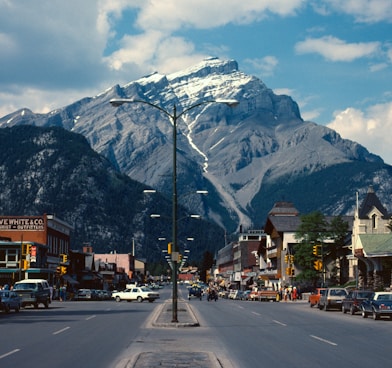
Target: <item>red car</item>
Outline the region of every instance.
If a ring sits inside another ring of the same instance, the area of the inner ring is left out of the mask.
[[[311,308],[316,305],[317,306],[319,305],[319,301],[321,296],[325,292],[326,288],[317,288],[309,297],[308,301],[310,304],[310,306]]]

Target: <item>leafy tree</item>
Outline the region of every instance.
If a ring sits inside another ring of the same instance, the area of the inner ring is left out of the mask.
[[[302,271],[295,277],[299,281],[310,281],[316,288],[320,274],[314,267],[314,262],[319,258],[313,254],[313,246],[318,245],[323,245],[328,233],[328,228],[326,220],[323,214],[318,211],[316,211],[309,214],[301,216],[301,222],[295,234],[295,238],[300,242],[294,245],[295,262]]]
[[[329,245],[330,258],[334,260],[338,259],[339,264],[337,265],[340,270],[340,279],[336,281],[341,285],[348,281],[348,261],[346,256],[347,252],[344,247],[346,243],[347,235],[349,230],[349,226],[347,222],[343,220],[341,216],[338,216],[333,218],[329,225],[329,236],[333,243]]]

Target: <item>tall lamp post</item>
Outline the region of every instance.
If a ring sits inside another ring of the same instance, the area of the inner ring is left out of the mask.
[[[233,107],[237,106],[239,102],[237,100],[227,99],[206,100],[195,104],[183,110],[182,112],[178,113],[176,105],[174,104],[172,113],[159,106],[144,100],[121,98],[123,99],[113,99],[109,101],[114,107],[118,107],[124,104],[133,103],[139,103],[146,104],[161,111],[163,113],[169,117],[173,125],[173,168],[172,183],[173,187],[172,192],[172,269],[172,280],[173,284],[172,299],[172,323],[178,323],[178,310],[177,306],[178,296],[178,291],[177,278],[179,254],[177,240],[177,209],[178,205],[177,200],[177,122],[179,118],[189,111],[199,106],[214,103],[222,103],[228,105],[229,107]]]

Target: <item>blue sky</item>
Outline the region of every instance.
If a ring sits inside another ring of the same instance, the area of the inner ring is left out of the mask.
[[[235,59],[243,72],[257,76],[276,93],[289,94],[299,105],[303,119],[332,127],[344,137],[359,142],[372,152],[381,156],[387,163],[392,164],[392,148],[389,139],[392,125],[392,0],[109,0],[0,0],[0,117],[25,106],[36,112],[47,112],[87,96],[93,96],[116,84],[122,85],[154,71],[164,74],[175,72],[197,63],[206,57],[214,56],[224,59]]]

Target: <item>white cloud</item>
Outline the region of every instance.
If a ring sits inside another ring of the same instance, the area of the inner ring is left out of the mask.
[[[355,18],[357,22],[369,23],[382,22],[392,22],[392,7],[391,0],[324,0],[324,6],[330,6],[333,10],[345,13],[351,15]]]
[[[392,129],[392,102],[374,105],[363,111],[353,108],[348,108],[343,111],[337,111],[334,116],[334,120],[326,126],[335,130],[343,137],[357,142],[366,147],[369,151],[382,157],[387,163],[392,164],[392,149],[390,141],[390,133]]]
[[[305,0],[249,0],[245,1],[233,0],[189,0],[185,1],[171,0],[164,1],[151,1],[139,2],[140,12],[137,22],[141,30],[142,29],[150,28],[171,31],[184,27],[189,27],[201,29],[221,26],[229,23],[246,24],[265,18],[268,14],[273,13],[282,16],[287,16],[294,15],[296,11],[305,3]]]
[[[332,61],[338,61],[349,62],[359,58],[373,56],[380,50],[380,42],[356,43],[347,43],[344,41],[332,36],[325,36],[320,38],[307,38],[305,41],[299,42],[295,45],[296,52],[300,54],[313,53],[317,53],[321,55],[326,59]]]
[[[250,69],[252,74],[257,74],[261,76],[261,78],[268,76],[273,75],[274,72],[278,64],[278,60],[276,57],[272,56],[266,56],[262,58],[250,59],[245,59],[243,62],[244,66],[246,66]]]
[[[257,0],[240,1],[236,0],[189,0],[185,1],[171,0],[164,1],[142,1],[131,3],[122,2],[123,10],[127,7],[134,7],[137,12],[136,24],[140,31],[139,35],[124,35],[119,49],[104,59],[112,69],[128,68],[130,64],[141,66],[149,65],[148,71],[157,70],[162,73],[171,73],[195,63],[210,55],[208,44],[199,51],[192,42],[173,34],[180,29],[212,29],[229,24],[248,24],[260,20],[273,13],[283,17],[293,15],[306,2],[302,0],[266,0],[261,2]],[[108,8],[105,16],[101,15],[101,22],[106,28],[110,21],[112,8]],[[273,61],[266,59],[263,62],[264,67],[263,71],[270,73],[273,67]],[[114,15],[118,18],[119,6],[116,6]],[[226,49],[227,45],[220,45],[219,49]]]

